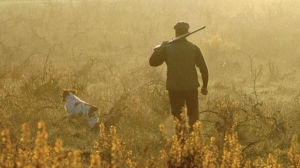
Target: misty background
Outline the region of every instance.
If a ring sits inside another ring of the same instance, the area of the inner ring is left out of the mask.
[[[25,58],[33,54],[42,57],[50,53],[51,58],[62,58],[77,57],[81,54],[85,56],[96,57],[114,52],[130,53],[132,57],[147,59],[152,51],[152,48],[164,40],[168,40],[174,37],[173,25],[179,21],[187,21],[191,26],[190,31],[206,25],[206,29],[188,38],[201,47],[208,61],[214,61],[218,59],[235,60],[243,59],[239,52],[244,52],[255,58],[276,60],[282,59],[289,63],[299,63],[297,59],[299,54],[299,1],[295,0],[280,1],[276,0],[265,0],[261,1],[255,0],[236,1],[232,0],[221,1],[215,0],[211,1],[205,0],[174,1],[170,2],[162,0],[151,2],[140,0],[131,0],[127,1],[121,0],[108,1],[103,0],[95,1],[29,1],[1,1],[1,15],[0,19],[1,29],[1,54],[4,58],[9,55],[18,59],[21,55]],[[124,58],[120,54],[117,58]],[[213,47],[220,47],[211,49]]]
[[[43,119],[49,127],[49,136],[52,143],[56,137],[63,139],[67,147],[87,150],[87,144],[93,144],[93,136],[80,127],[72,126],[67,122],[58,120],[65,114],[60,95],[62,89],[69,88],[78,89],[80,98],[99,107],[102,113],[113,114],[107,118],[103,117],[104,122],[116,124],[120,135],[137,155],[148,156],[160,150],[158,142],[158,124],[165,123],[168,133],[172,134],[173,127],[170,123],[168,98],[165,90],[166,66],[154,68],[149,66],[148,61],[155,46],[166,40],[171,40],[175,35],[173,27],[179,20],[190,23],[190,32],[206,25],[206,28],[188,37],[188,40],[199,46],[207,62],[210,74],[209,89],[209,96],[200,96],[200,111],[205,111],[200,114],[204,137],[208,139],[213,136],[219,138],[221,145],[225,134],[236,122],[233,116],[237,113],[239,126],[237,130],[241,143],[248,154],[261,155],[278,148],[287,149],[292,135],[299,134],[300,104],[299,76],[300,54],[300,0],[294,0],[172,0],[157,0],[153,1],[145,0],[35,0],[0,0],[0,128],[11,128],[18,134],[21,123],[28,122],[32,125]],[[143,153],[144,148],[150,151]]]

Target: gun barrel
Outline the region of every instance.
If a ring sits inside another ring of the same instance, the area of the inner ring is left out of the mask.
[[[183,38],[185,38],[191,35],[192,34],[193,34],[207,27],[205,26],[202,27],[192,32],[186,33],[180,36],[176,37],[176,38],[171,40],[166,43],[167,45],[177,41]],[[161,47],[159,46],[161,45],[158,45],[153,49],[155,50]]]

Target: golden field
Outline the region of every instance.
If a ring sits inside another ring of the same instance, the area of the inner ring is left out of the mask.
[[[0,167],[299,167],[299,146],[300,92],[299,88],[300,42],[299,2],[295,0],[247,0],[243,1],[229,0],[225,2],[216,0],[190,0],[185,2],[160,0],[153,2],[142,0],[99,0],[57,1],[53,0],[37,1],[16,1],[0,0],[0,128],[1,134]],[[182,20],[189,22],[192,31],[205,25],[207,28],[187,38],[200,47],[208,65],[210,74],[209,93],[206,97],[199,94],[200,106],[200,121],[195,127],[195,131],[189,135],[186,131],[186,123],[175,123],[169,113],[168,95],[165,89],[166,67],[153,68],[148,65],[148,60],[155,46],[174,37],[173,24]],[[61,100],[61,90],[67,88],[77,89],[80,98],[100,108],[101,123],[99,132],[88,131],[81,120],[67,120],[64,104]],[[175,126],[182,129],[181,139],[175,136]]]

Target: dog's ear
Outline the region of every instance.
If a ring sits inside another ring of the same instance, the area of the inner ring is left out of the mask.
[[[74,95],[75,95],[77,94],[77,90],[71,89],[63,89],[62,92],[63,90],[62,95],[64,97],[65,97],[69,95],[69,91],[70,92]]]
[[[72,95],[76,95],[78,91],[73,89],[71,89],[68,91],[74,94]]]
[[[66,98],[69,94],[69,90],[65,89],[62,91],[62,96],[61,94],[62,98],[62,101],[65,102],[66,100]]]
[[[68,94],[68,90],[67,89],[63,89],[62,92],[62,96],[66,96]]]

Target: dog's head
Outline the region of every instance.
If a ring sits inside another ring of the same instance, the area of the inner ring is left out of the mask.
[[[74,95],[78,94],[77,93],[77,90],[71,89],[64,89],[61,96],[62,96],[62,101],[65,102],[66,101],[66,97],[69,96],[70,92],[71,93]]]

